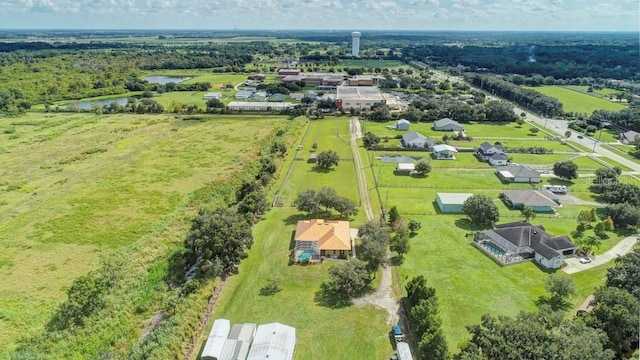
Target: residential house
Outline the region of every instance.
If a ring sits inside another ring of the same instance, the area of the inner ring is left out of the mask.
[[[427,148],[431,147],[435,144],[434,140],[414,131],[406,133],[402,135],[401,145],[406,148]]]
[[[474,245],[504,265],[528,261],[535,261],[543,267],[550,269],[557,269],[561,268],[566,257],[573,257],[578,247],[565,235],[559,236],[554,236],[546,232],[542,225],[533,225],[525,221],[497,225],[491,230],[476,233],[474,239]]]
[[[476,151],[476,155],[480,160],[489,162],[491,165],[496,166],[506,165],[508,161],[508,157],[504,151],[502,146],[498,144],[493,144],[493,145],[488,142],[483,142],[480,146]]]
[[[437,193],[436,200],[438,207],[442,213],[462,213],[462,209],[464,202],[470,197],[474,195],[470,193]]]
[[[438,120],[434,121],[434,125],[433,126],[434,130],[439,131],[453,131],[458,132],[464,130],[464,126],[456,121],[449,118],[445,118]]]
[[[526,166],[518,165],[513,165],[511,166],[499,166],[496,171],[498,176],[503,182],[510,183],[537,183],[541,182],[541,178],[540,174],[536,171]]]
[[[335,258],[348,256],[351,252],[352,246],[348,221],[326,221],[322,219],[312,219],[298,221],[294,238],[295,242],[294,255],[295,259],[299,261],[319,261],[322,256]]]
[[[458,151],[455,147],[449,145],[443,144],[433,145],[432,150],[433,154],[436,159],[455,159],[455,153],[459,152]]]
[[[623,144],[631,145],[636,144],[636,139],[639,134],[640,136],[640,133],[631,130],[620,134],[619,138]]]
[[[495,153],[489,156],[488,161],[492,166],[504,166],[508,164],[508,157],[506,153],[500,152],[502,153]]]
[[[546,190],[503,190],[501,196],[507,205],[515,209],[521,209],[528,206],[537,212],[554,212],[559,205],[559,200],[557,196],[551,192]]]

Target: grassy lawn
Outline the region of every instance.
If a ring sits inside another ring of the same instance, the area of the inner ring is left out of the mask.
[[[558,86],[541,86],[539,87],[532,87],[532,89],[548,96],[558,99],[563,105],[564,112],[585,113],[589,115],[596,110],[605,110],[618,111],[626,108],[626,105],[617,102],[613,102],[596,96],[592,96]]]
[[[637,163],[640,163],[640,159],[637,158],[629,153],[635,151],[635,147],[631,146],[632,145],[614,144],[608,144],[604,145],[600,145],[605,148],[626,158]],[[607,162],[610,159],[606,159]]]
[[[315,300],[315,294],[326,279],[331,262],[311,266],[287,265],[291,239],[295,226],[297,213],[295,209],[278,208],[271,211],[262,222],[257,225],[254,231],[255,244],[240,267],[239,274],[231,277],[211,319],[227,318],[234,322],[268,323],[276,321],[295,327],[297,338],[296,359],[313,359],[334,358],[338,354],[349,354],[350,358],[379,359],[388,357],[392,350],[388,338],[388,330],[385,311],[376,308],[338,307],[323,306]],[[283,280],[282,291],[272,296],[259,296],[260,289],[270,276],[278,276]],[[335,341],[338,335],[340,341]]]
[[[473,123],[464,125],[467,135],[473,138],[480,137],[484,137],[493,139],[518,138],[522,138],[522,140],[537,139],[544,139],[544,134],[539,133],[535,136],[530,136],[529,130],[530,126],[524,125],[520,127],[515,123]],[[405,131],[399,131],[386,128],[393,125],[394,121],[384,123],[368,122],[362,122],[363,126],[363,132],[371,132],[379,136],[388,135],[402,135]],[[410,131],[416,131],[428,136],[439,138],[446,134],[451,135],[451,132],[436,131],[432,129],[433,123],[412,123],[410,127]]]
[[[587,156],[581,156],[570,161],[574,162],[578,167],[578,171],[582,172],[584,171],[588,172],[592,172],[596,169],[598,169],[603,167],[605,166],[597,162],[591,158]]]
[[[357,204],[359,200],[356,184],[356,176],[349,144],[349,124],[347,118],[332,118],[318,120],[312,120],[309,131],[291,171],[287,182],[283,185],[279,200],[286,206],[290,206],[299,192],[309,189],[318,189],[324,186],[331,186],[342,196],[348,197]],[[328,171],[318,171],[314,164],[307,163],[308,156],[314,152],[318,153],[328,150],[332,150],[338,153],[340,160],[339,165]],[[312,150],[313,144],[317,144],[317,150]]]
[[[191,193],[239,169],[254,157],[256,144],[288,121],[282,117],[218,117],[210,121],[186,121],[165,115],[120,115],[100,116],[89,114],[29,114],[21,117],[0,119],[0,127],[12,127],[16,132],[0,135],[0,161],[3,175],[0,184],[0,327],[0,358],[5,358],[17,339],[41,330],[54,308],[65,296],[65,291],[75,278],[85,274],[97,266],[100,259],[123,247],[137,244],[163,232],[173,215],[180,214]],[[155,242],[146,242],[147,255],[163,249],[163,240],[154,238]],[[166,237],[182,239],[171,232]]]

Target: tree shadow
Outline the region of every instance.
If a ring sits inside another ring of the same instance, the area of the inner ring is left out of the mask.
[[[339,309],[347,307],[352,305],[351,299],[344,294],[329,289],[326,283],[323,283],[320,290],[315,293],[314,300],[315,303],[323,307],[334,309]]]
[[[454,221],[455,225],[459,228],[470,232],[475,232],[479,231],[484,230],[483,228],[476,225],[471,222],[470,220],[465,218],[461,218]]]
[[[307,220],[313,218],[313,214],[306,214],[299,213],[288,216],[282,222],[286,225],[295,225],[301,220]]]
[[[539,309],[542,306],[548,306],[554,311],[559,311],[557,310],[566,311],[572,307],[570,302],[563,299],[546,296],[542,295],[537,298],[534,302]]]
[[[328,168],[321,167],[318,165],[313,166],[310,171],[317,173],[326,174],[335,171],[335,169],[334,167]]]

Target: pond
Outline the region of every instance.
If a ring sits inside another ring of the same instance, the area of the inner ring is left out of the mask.
[[[153,76],[147,76],[142,79],[145,80],[149,82],[150,83],[154,83],[163,85],[171,82],[175,83],[179,83],[192,78],[191,77],[177,76],[176,76],[155,75]]]
[[[83,110],[92,109],[95,103],[101,107],[105,106],[109,106],[113,101],[124,107],[128,102],[128,97],[122,97],[120,98],[115,98],[99,100],[83,101],[70,103],[63,105],[66,107],[75,107],[78,109]]]

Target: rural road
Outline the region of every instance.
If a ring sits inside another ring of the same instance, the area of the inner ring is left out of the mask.
[[[562,269],[566,274],[571,274],[590,269],[597,266],[604,264],[618,257],[626,254],[632,251],[635,245],[638,241],[639,235],[633,235],[622,240],[612,248],[603,254],[596,256],[591,263],[586,264],[582,264],[579,262],[579,258],[574,258],[566,259],[566,266]]]
[[[387,322],[395,325],[398,321],[399,306],[393,294],[392,281],[392,274],[390,265],[382,267],[380,284],[376,291],[371,294],[353,300],[354,304],[358,306],[373,305],[387,310]],[[364,168],[358,147],[357,140],[362,137],[361,125],[357,117],[350,118],[350,144],[355,162],[358,184],[358,192],[368,220],[371,221],[375,220],[374,214],[372,210],[369,196],[368,187],[364,173]]]

